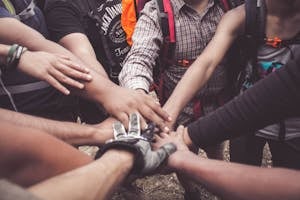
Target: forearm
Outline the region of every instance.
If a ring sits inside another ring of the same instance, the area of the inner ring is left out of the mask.
[[[206,186],[209,190],[225,199],[247,199],[251,200],[258,199],[272,199],[276,200],[287,199],[299,199],[300,193],[300,172],[295,170],[261,168],[214,160],[207,159],[203,159],[189,152],[176,155],[178,159],[176,164],[173,167],[178,171],[182,172],[198,182]]]
[[[123,179],[127,176],[133,164],[133,155],[125,151],[111,150],[106,152],[102,157],[91,164],[69,172],[60,176],[55,177],[34,186],[30,188],[30,191],[39,197],[43,199],[52,199],[63,200],[68,199],[77,200],[83,199],[87,200],[100,199],[107,199],[117,185],[119,185]]]
[[[187,104],[196,94],[204,85],[209,79],[213,72],[216,66],[208,60],[207,60],[205,56],[200,56],[189,68],[184,75],[177,85],[169,98],[165,104],[164,109],[171,115],[173,119],[176,119],[179,114],[182,110]]]
[[[189,152],[175,155],[180,158],[173,167],[177,170],[186,174],[193,179],[207,187],[211,191],[222,197],[222,199],[250,199],[248,200],[257,199],[298,199],[300,195],[300,186],[299,182],[300,178],[300,172],[295,170],[262,168],[220,161],[201,158]]]
[[[193,143],[199,146],[211,145],[221,141],[235,137],[242,134],[256,130],[265,126],[279,121],[289,117],[295,117],[300,115],[300,110],[298,104],[300,100],[299,89],[300,83],[299,56],[297,62],[291,61],[284,67],[270,75],[256,84],[245,92],[210,115],[202,118],[193,123],[188,126],[188,132]]]
[[[88,38],[84,34],[80,33],[72,33],[65,36],[59,40],[59,44],[60,44],[64,47],[70,51],[76,56],[87,66],[92,69],[96,72],[103,76],[103,77],[108,78],[108,77],[103,67],[99,61],[98,61],[95,53],[93,48],[90,43]]]
[[[3,109],[0,108],[0,121],[6,121],[21,127],[29,127],[41,130],[50,134],[69,143],[74,144],[87,144],[91,143],[102,144],[111,136],[111,132],[107,130],[101,130],[96,127],[69,122],[63,122],[45,119],[15,112]]]
[[[9,43],[7,44],[17,43],[23,46],[25,46],[29,49],[33,51],[44,51],[60,55],[64,55],[68,57],[72,60],[81,65],[86,66],[81,60],[76,57],[69,51],[58,44],[54,42],[48,40],[44,38],[41,34],[27,26],[21,23],[15,19],[7,18],[0,18],[0,26],[5,27],[14,26],[13,33],[9,31],[3,30],[0,31],[0,39],[5,38],[2,43]],[[99,75],[96,71],[91,69],[90,73],[93,78],[90,82],[84,82],[86,90],[74,90],[79,94],[83,96],[91,99],[99,103],[103,103],[101,100],[103,95],[109,91],[111,86],[112,88],[115,84],[113,83],[105,77]]]
[[[240,16],[240,13],[237,14],[231,11],[224,16],[218,25],[215,35],[198,58],[194,62],[185,73],[168,100],[164,106],[165,109],[173,115],[173,117],[177,117],[181,111],[186,105],[189,101],[190,102],[195,95],[207,82],[210,78],[217,67],[223,59],[228,50],[231,46],[233,42],[239,34],[238,28],[242,26],[243,17],[240,17],[238,21],[236,16]]]

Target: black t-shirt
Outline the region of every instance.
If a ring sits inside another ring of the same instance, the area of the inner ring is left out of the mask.
[[[298,55],[295,60],[289,61],[285,66],[271,74],[264,79],[258,82],[252,87],[247,90],[242,94],[233,100],[209,115],[198,120],[188,126],[188,132],[190,137],[195,145],[202,147],[214,144],[240,135],[244,133],[250,133],[258,129],[290,117],[300,117],[300,108],[299,104],[300,100],[300,56]]]
[[[72,33],[82,33],[87,35],[96,53],[97,58],[104,67],[109,76],[115,81],[120,71],[121,71],[122,63],[130,48],[126,41],[126,35],[121,26],[121,15],[122,11],[121,4],[121,0],[100,1],[92,0],[87,1],[85,0],[46,0],[45,12],[48,28],[51,36],[54,41],[58,41],[65,36]]]

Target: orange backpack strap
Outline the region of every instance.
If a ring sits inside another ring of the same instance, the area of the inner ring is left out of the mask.
[[[126,38],[127,42],[131,47],[132,44],[132,36],[137,20],[136,3],[135,1],[137,0],[122,0],[122,10],[121,21],[121,25],[126,34]]]

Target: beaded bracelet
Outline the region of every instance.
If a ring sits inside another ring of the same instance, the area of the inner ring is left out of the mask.
[[[19,63],[21,56],[27,49],[26,47],[21,46],[17,44],[13,44],[10,48],[8,53],[6,61],[6,65],[4,71],[10,71],[16,69]]]

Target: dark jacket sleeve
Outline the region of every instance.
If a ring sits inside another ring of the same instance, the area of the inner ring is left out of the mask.
[[[200,147],[204,147],[210,145],[244,134],[250,133],[256,130],[289,117],[300,116],[300,58],[298,55],[296,59],[292,60],[279,70],[271,74],[267,77],[257,83],[251,88],[211,114],[196,121],[188,126],[188,132],[190,137],[194,144]]]

